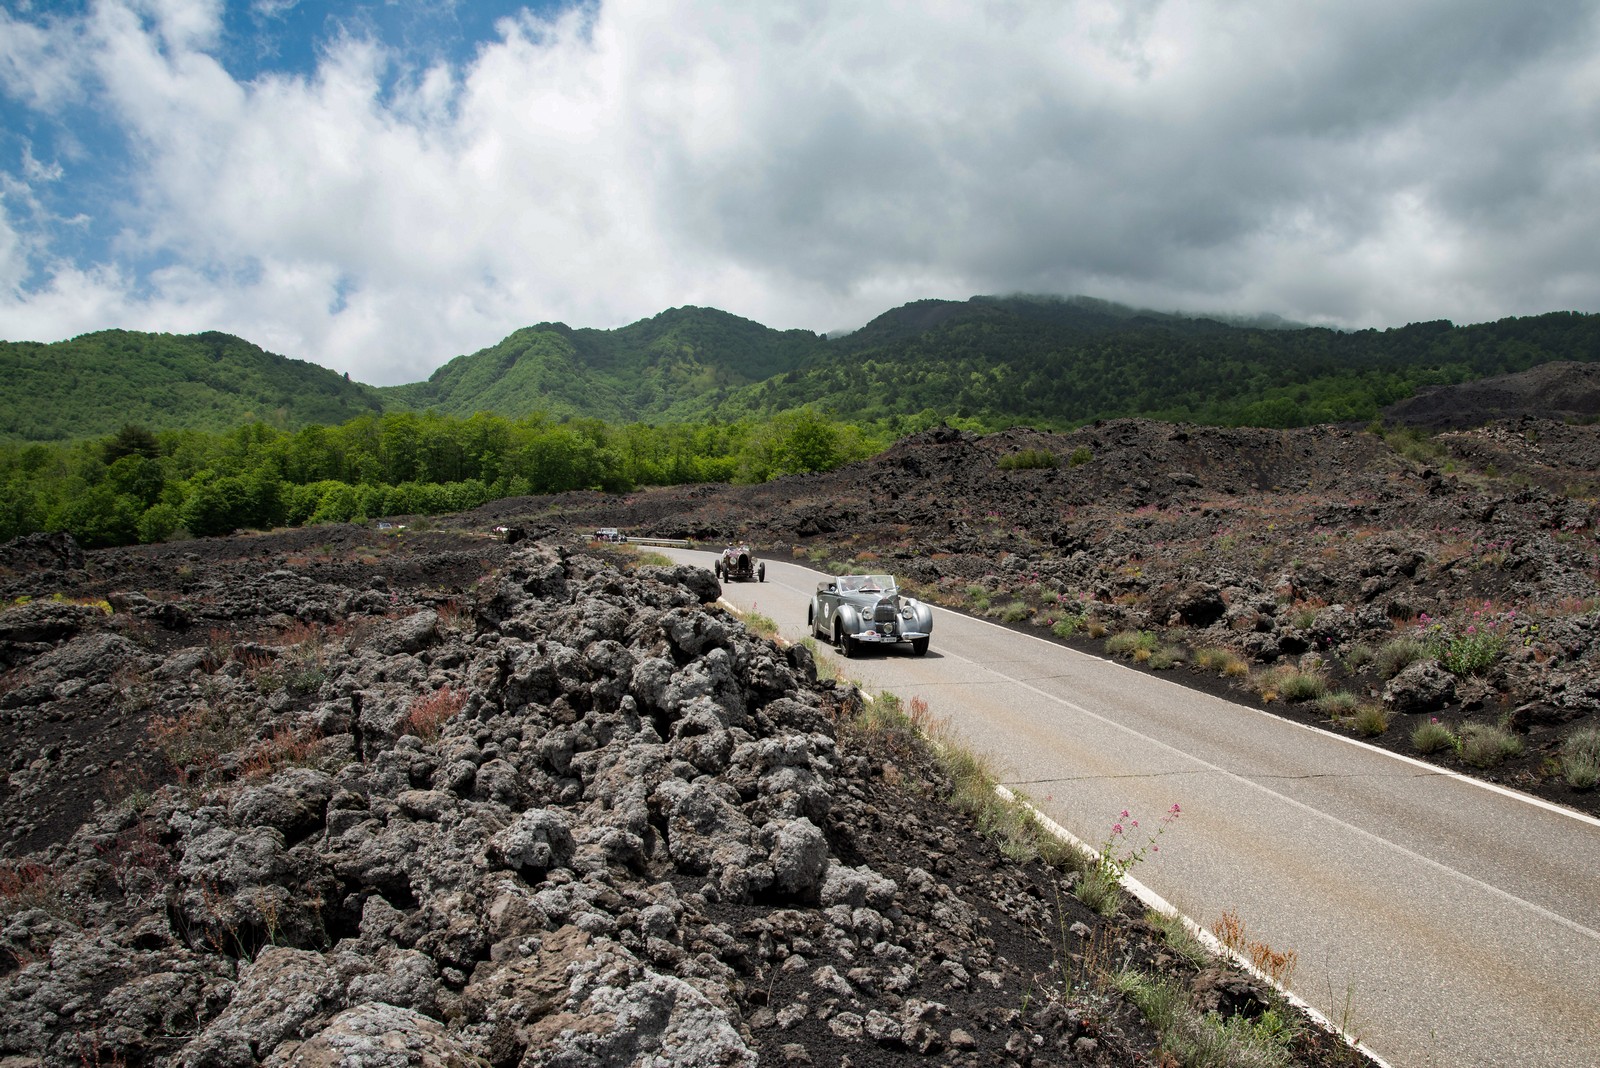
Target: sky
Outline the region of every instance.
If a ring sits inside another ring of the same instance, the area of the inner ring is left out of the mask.
[[[376,385],[422,380],[442,363],[542,320],[609,329],[682,305],[714,306],[777,328],[842,331],[910,300],[1010,293],[1081,294],[1164,311],[1266,315],[1346,329],[1447,318],[1461,324],[1556,310],[1600,311],[1600,0],[991,0],[588,0],[395,0],[0,0],[0,339],[53,341],[108,327],[181,333],[218,329]]]

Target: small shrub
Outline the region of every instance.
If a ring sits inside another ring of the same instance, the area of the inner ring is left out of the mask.
[[[240,741],[240,733],[225,711],[201,702],[173,715],[156,715],[151,717],[149,728],[150,737],[170,767],[182,777],[192,768],[203,771],[216,767],[222,754],[236,748]]]
[[[33,862],[0,862],[0,920],[8,920],[13,916],[32,909],[41,909],[59,916],[63,911],[61,878],[54,870]]]
[[[1114,656],[1122,656],[1145,660],[1159,647],[1159,640],[1153,632],[1128,630],[1120,632],[1107,639],[1106,648],[1107,653]],[[1143,652],[1142,658],[1138,655]]]
[[[1462,728],[1459,745],[1460,755],[1464,761],[1476,767],[1487,769],[1496,766],[1505,760],[1520,754],[1524,748],[1521,740],[1501,727],[1489,724],[1467,724]]]
[[[1561,748],[1561,760],[1563,775],[1569,786],[1575,789],[1588,789],[1600,782],[1600,728],[1591,727],[1578,730],[1566,738]]]
[[[1184,662],[1186,655],[1186,650],[1181,646],[1173,644],[1167,644],[1150,653],[1147,665],[1154,670],[1168,670]]]
[[[1455,734],[1444,724],[1435,718],[1414,728],[1411,735],[1411,742],[1418,751],[1424,753],[1434,753],[1455,748],[1458,740]]]
[[[1389,713],[1380,705],[1366,702],[1360,704],[1356,711],[1348,720],[1348,725],[1358,733],[1368,737],[1374,737],[1384,734],[1389,728]]]
[[[1399,637],[1389,641],[1379,648],[1375,655],[1373,663],[1380,677],[1387,679],[1394,677],[1412,663],[1425,657],[1427,652],[1422,642],[1410,637]]]
[[[1336,721],[1353,716],[1361,705],[1360,699],[1353,693],[1346,691],[1336,691],[1316,700],[1315,705],[1316,711]]]
[[[1352,646],[1346,654],[1344,665],[1347,671],[1354,673],[1374,661],[1376,654],[1369,644],[1359,643]]]
[[[1056,620],[1051,627],[1052,634],[1063,639],[1072,637],[1084,629],[1085,621],[1081,615],[1069,615]]]
[[[1121,904],[1121,888],[1117,875],[1097,867],[1092,867],[1074,883],[1073,893],[1079,900],[1100,915],[1109,917],[1116,913]]]
[[[996,465],[1003,470],[1052,469],[1059,467],[1060,462],[1058,456],[1047,450],[1025,449],[1018,452],[1001,458]]]
[[[1023,601],[1012,601],[1002,607],[998,611],[997,616],[1003,623],[1014,624],[1019,623],[1029,619],[1032,613],[1028,606]]]
[[[1241,656],[1229,649],[1218,647],[1205,647],[1194,651],[1192,655],[1195,666],[1204,671],[1216,672],[1226,677],[1243,677],[1249,675],[1249,665]]]
[[[444,723],[457,714],[465,704],[466,694],[447,686],[429,694],[414,698],[408,712],[401,725],[404,732],[429,740],[437,738]]]
[[[1205,968],[1213,962],[1212,954],[1194,933],[1181,915],[1148,908],[1145,913],[1146,922],[1161,932],[1163,942],[1196,969]]]
[[[1097,618],[1091,617],[1086,620],[1084,626],[1084,631],[1090,638],[1099,639],[1107,635],[1108,629],[1104,622]]]
[[[1069,467],[1075,468],[1083,465],[1089,462],[1092,458],[1092,453],[1088,447],[1080,445],[1069,455],[1068,460]]]
[[[1384,441],[1391,449],[1415,463],[1430,464],[1439,459],[1444,453],[1443,448],[1433,440],[1427,431],[1416,428],[1403,428],[1383,433]]]
[[[771,639],[777,636],[779,629],[777,622],[770,617],[756,610],[754,606],[744,617],[744,623],[749,630],[761,637]]]
[[[1317,701],[1327,695],[1327,680],[1316,672],[1303,671],[1296,667],[1286,665],[1262,672],[1252,680],[1252,685],[1264,701],[1269,702],[1280,699],[1290,702]]]
[[[1277,951],[1264,941],[1249,938],[1243,922],[1235,910],[1225,910],[1220,919],[1212,925],[1212,932],[1223,945],[1249,959],[1252,965],[1281,987],[1288,989],[1297,961],[1297,953],[1293,950]]]
[[[1433,651],[1444,668],[1457,676],[1484,675],[1503,654],[1508,642],[1508,635],[1485,628],[1473,629],[1439,643]]]
[[[313,766],[321,749],[322,740],[320,731],[314,729],[304,735],[296,733],[290,726],[280,726],[271,736],[261,741],[242,766],[242,775],[248,779],[257,779],[269,776],[286,766]]]

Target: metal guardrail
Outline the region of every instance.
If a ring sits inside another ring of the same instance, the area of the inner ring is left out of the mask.
[[[674,539],[639,537],[630,536],[624,539],[626,543],[631,544],[660,547],[688,549],[693,548],[693,543],[685,539]]]

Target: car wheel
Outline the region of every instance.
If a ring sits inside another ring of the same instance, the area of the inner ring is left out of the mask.
[[[763,563],[758,566],[757,573],[758,582],[765,582],[765,565]]]
[[[926,638],[912,639],[911,646],[913,655],[918,656],[923,656],[927,653],[930,639]]]
[[[856,655],[856,641],[849,634],[840,634],[836,633],[834,642],[843,658],[850,659]]]

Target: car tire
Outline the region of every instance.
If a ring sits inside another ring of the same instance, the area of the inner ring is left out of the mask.
[[[763,562],[757,569],[757,578],[759,582],[765,582],[765,566]]]
[[[925,655],[928,650],[930,639],[926,638],[912,639],[911,646],[913,655],[920,657]]]
[[[849,634],[836,634],[834,643],[844,659],[851,659],[855,657],[857,650],[855,640]]]

